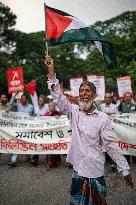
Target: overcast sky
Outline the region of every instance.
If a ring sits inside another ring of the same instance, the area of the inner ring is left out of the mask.
[[[132,10],[136,10],[136,0],[1,0],[1,3],[2,2],[10,7],[12,11],[16,14],[17,18],[17,22],[16,27],[17,29],[27,33],[32,32],[44,30],[45,26],[44,15],[44,2],[48,5],[55,8],[62,10],[82,20],[88,25],[90,25],[94,23],[99,20],[103,21],[110,18],[120,14],[125,11]]]

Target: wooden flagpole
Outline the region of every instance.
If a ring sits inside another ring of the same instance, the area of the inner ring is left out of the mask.
[[[49,48],[47,34],[47,29],[46,16],[46,4],[44,2],[44,6],[45,20],[45,35],[46,45],[46,49],[45,53],[48,57],[49,53]]]

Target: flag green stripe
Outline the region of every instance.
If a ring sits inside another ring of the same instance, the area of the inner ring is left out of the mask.
[[[106,39],[98,32],[94,30],[89,27],[85,27],[87,28],[73,29],[69,30],[63,33],[61,37],[56,40],[55,39],[51,39],[49,40],[50,44],[50,46],[58,45],[61,44],[71,42],[77,42],[94,41],[106,41]]]
[[[108,67],[110,68],[115,67],[117,66],[115,54],[114,53],[113,44],[105,39],[100,33],[89,27],[87,27],[85,28],[75,29],[69,30],[63,33],[61,37],[55,40],[56,39],[49,39],[50,46],[53,46],[66,43],[80,42],[84,42],[91,41],[93,43],[95,42],[93,41],[98,41],[102,43],[102,50],[104,58]]]

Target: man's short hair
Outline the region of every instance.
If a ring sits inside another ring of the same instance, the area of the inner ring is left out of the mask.
[[[24,95],[28,101],[28,98],[26,94],[25,93],[21,95],[21,99]]]
[[[104,97],[105,98],[113,98],[113,95],[109,92],[107,92]]]
[[[91,82],[87,81],[83,81],[80,86],[79,89],[80,92],[81,87],[85,85],[89,86],[94,94],[96,94],[96,86]]]
[[[8,98],[7,94],[3,93],[0,95],[1,97],[3,95],[7,97],[5,98]]]
[[[127,92],[124,93],[124,97],[127,95],[125,94],[130,94],[130,95],[132,99],[132,93],[131,93],[127,91]]]
[[[40,94],[39,97],[40,98],[42,98],[45,102],[46,100],[46,96],[44,94]]]

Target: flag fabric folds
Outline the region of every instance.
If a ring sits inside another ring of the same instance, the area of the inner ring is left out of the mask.
[[[113,44],[107,40],[100,33],[89,26],[88,27],[85,23],[78,19],[64,12],[50,7],[45,5],[45,12],[46,32],[46,38],[48,41],[50,46],[53,46],[66,43],[80,42],[84,42],[91,41],[97,47],[104,57],[105,60],[108,67],[111,67],[116,66],[116,60],[114,52]]]
[[[32,81],[34,82],[31,82],[25,85],[26,88],[29,93],[30,93],[33,97],[36,90],[37,85],[36,81]]]

